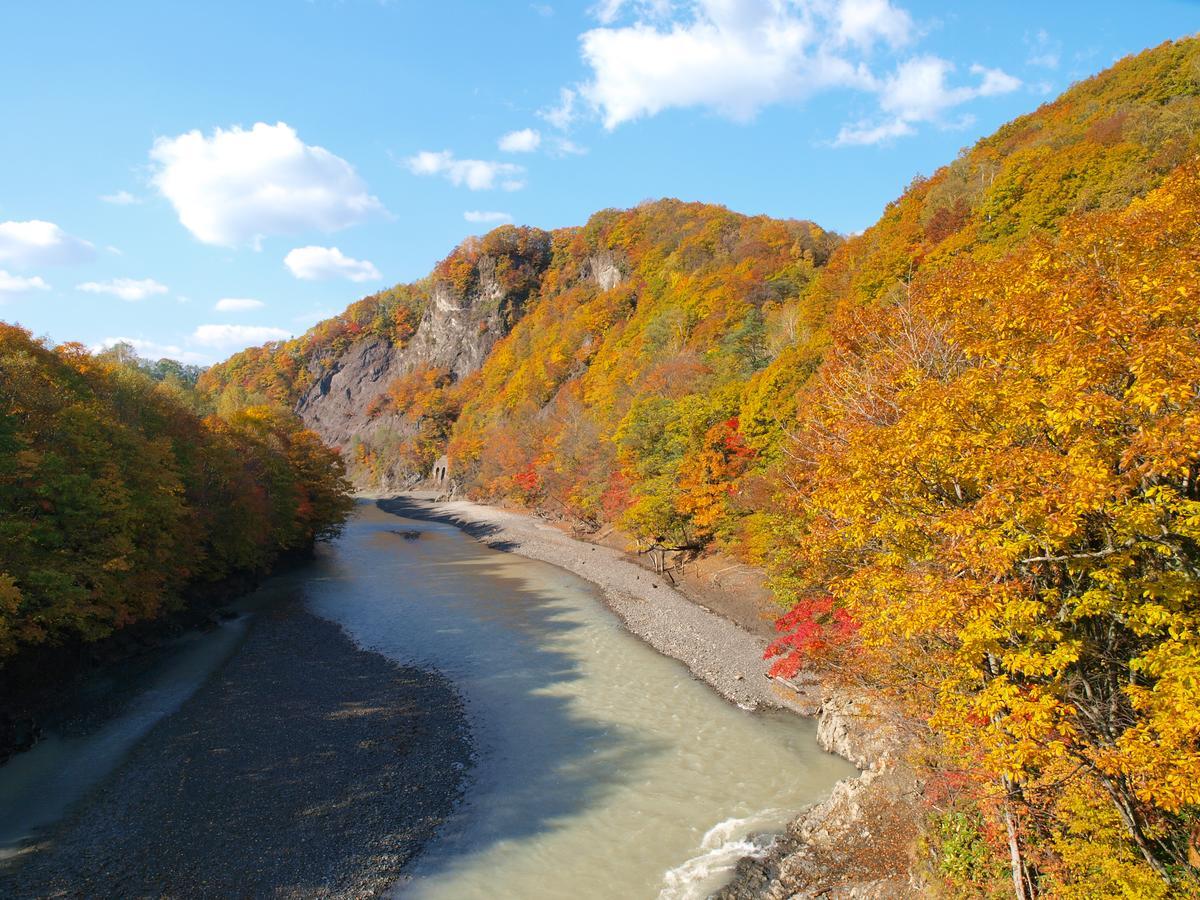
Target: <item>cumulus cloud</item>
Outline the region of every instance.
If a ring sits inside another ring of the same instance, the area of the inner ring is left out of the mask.
[[[0,302],[17,296],[35,291],[44,291],[50,289],[50,285],[39,276],[25,277],[11,274],[0,269]]]
[[[524,168],[513,163],[468,159],[457,159],[451,151],[422,151],[405,161],[409,170],[419,176],[442,176],[456,186],[464,186],[473,191],[494,189],[498,187],[510,191],[518,190],[524,187]]]
[[[338,278],[345,278],[354,282],[364,282],[377,280],[381,278],[380,272],[372,262],[352,258],[345,255],[336,247],[308,246],[294,249],[287,254],[284,263],[296,278],[304,280],[324,280]]]
[[[766,0],[739,4],[728,0],[698,0],[686,5],[687,14],[659,22],[640,12],[632,24],[588,30],[581,38],[583,57],[592,70],[592,79],[582,87],[583,96],[598,110],[607,129],[672,108],[705,107],[736,120],[748,120],[763,107],[780,101],[802,99],[830,86],[870,87],[871,75],[863,64],[843,51],[848,43],[861,55],[880,42],[896,46],[907,40],[911,24],[908,15],[885,0],[843,0],[834,4],[801,0]],[[608,19],[615,21],[619,8]]]
[[[69,234],[52,222],[37,220],[0,222],[0,263],[7,263],[20,267],[28,267],[44,265],[63,265],[84,262],[94,257],[94,248],[91,243]]]
[[[512,221],[512,216],[506,212],[496,211],[470,210],[463,213],[464,219],[468,222],[472,223],[495,224]]]
[[[276,327],[223,324],[205,324],[197,327],[191,336],[192,341],[200,345],[227,350],[232,349],[242,349],[250,345],[285,339],[291,336],[291,332]]]
[[[918,122],[939,122],[940,113],[969,100],[1005,92],[1020,82],[999,70],[977,68],[978,84],[953,88],[944,78],[955,66],[940,59],[941,72],[930,65],[934,57],[901,58],[920,35],[910,13],[890,0],[604,0],[592,11],[601,24],[580,36],[582,56],[592,74],[584,84],[562,90],[558,106],[540,113],[543,119],[565,130],[575,118],[575,96],[583,97],[608,129],[673,108],[707,109],[737,121],[748,121],[766,106],[783,102],[798,102],[827,90],[846,89],[878,95],[882,115],[845,126],[836,143],[870,143],[915,133]],[[920,97],[919,77],[939,79],[940,94]],[[896,67],[892,77],[880,76],[881,55]]]
[[[121,190],[114,193],[100,196],[101,201],[114,205],[133,205],[142,203],[140,198],[125,190]]]
[[[260,122],[249,128],[216,129],[209,137],[196,130],[175,137],[156,139],[150,154],[155,167],[152,183],[173,205],[181,222],[200,242],[223,246],[259,246],[263,237],[311,231],[333,232],[368,219],[372,215],[385,212],[382,203],[370,192],[351,164],[322,147],[303,144],[293,128],[282,122],[272,125]]]
[[[250,298],[220,298],[214,306],[214,310],[222,312],[245,312],[263,308],[265,305],[262,301]]]
[[[843,127],[836,141],[838,145],[872,144],[915,133],[915,124],[943,122],[946,112],[972,100],[1011,92],[1022,86],[1020,80],[1000,70],[974,65],[968,70],[977,80],[975,84],[952,86],[949,79],[955,68],[949,61],[935,56],[924,56],[905,61],[884,82],[880,91],[880,107],[889,118],[877,123],[862,122]]]
[[[498,142],[499,149],[505,152],[516,153],[532,152],[538,149],[542,140],[540,133],[536,129],[526,128],[507,133],[500,138]]]
[[[153,279],[134,279],[123,277],[103,282],[90,281],[77,285],[77,290],[89,293],[111,295],[130,302],[140,301],[154,295],[164,294],[168,292],[169,288]]]

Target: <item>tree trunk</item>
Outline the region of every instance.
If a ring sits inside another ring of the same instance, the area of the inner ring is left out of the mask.
[[[1003,804],[1003,815],[1006,828],[1010,858],[1010,867],[1016,900],[1033,900],[1037,894],[1024,861],[1017,824],[1009,799],[1006,797]],[[1006,777],[1002,782],[1007,795],[1011,796],[1013,787]]]
[[[1148,864],[1165,882],[1170,883],[1171,879],[1168,870],[1156,853],[1145,833],[1135,801],[1121,779],[1115,779],[1101,773],[1100,778],[1127,831],[1134,841]]]

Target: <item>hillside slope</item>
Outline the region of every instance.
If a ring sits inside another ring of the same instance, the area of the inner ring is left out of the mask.
[[[245,351],[206,373],[200,387],[228,405],[264,399],[295,405],[307,424],[343,450],[357,483],[397,485],[426,474],[433,461],[449,448],[453,477],[471,493],[548,507],[586,524],[616,517],[633,533],[677,546],[701,545],[714,537],[757,556],[754,521],[767,493],[764,481],[785,449],[804,391],[829,346],[831,330],[866,306],[893,301],[918,272],[961,256],[995,258],[1032,234],[1053,234],[1067,215],[1119,208],[1151,189],[1200,146],[1200,54],[1196,40],[1183,40],[1130,57],[981,141],[928,178],[918,178],[872,228],[844,243],[813,224],[741,217],[720,208],[666,201],[595,215],[584,228],[545,232],[507,226],[457,248],[428,278],[363,299],[298,339]]]

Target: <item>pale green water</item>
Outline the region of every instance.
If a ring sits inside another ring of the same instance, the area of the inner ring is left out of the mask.
[[[402,662],[432,665],[451,677],[466,699],[480,755],[460,814],[421,858],[398,893],[414,898],[611,898],[702,897],[725,880],[738,856],[753,849],[748,833],[779,828],[801,808],[825,796],[837,780],[855,773],[847,762],[818,750],[813,724],[785,714],[751,714],[727,703],[675,661],[662,656],[625,631],[589,583],[555,567],[484,547],[450,526],[406,520],[364,504],[339,543],[324,557],[304,587],[311,609],[340,623],[357,643]],[[421,530],[420,540],[405,540],[397,530]]]

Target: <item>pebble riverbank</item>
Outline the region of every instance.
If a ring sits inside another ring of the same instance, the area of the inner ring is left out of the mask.
[[[63,896],[96,898],[252,896],[293,897],[356,897],[377,895],[394,882],[455,806],[473,756],[463,707],[452,685],[437,673],[395,665],[378,655],[358,650],[336,625],[308,613],[297,599],[259,612],[236,653],[175,713],[153,729],[102,787],[36,844],[0,869],[0,896],[16,898]]]

